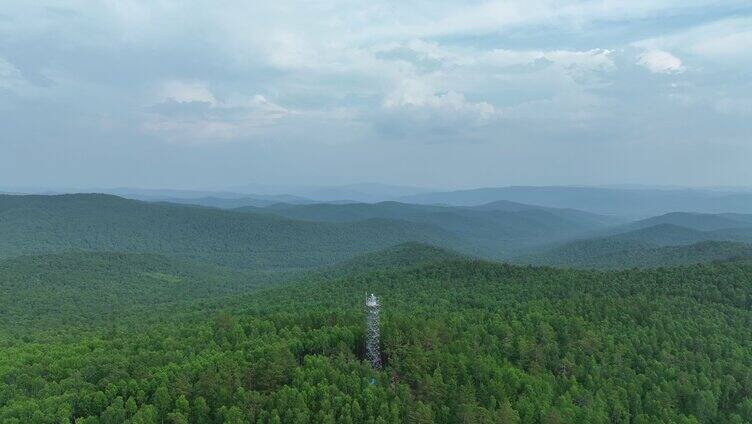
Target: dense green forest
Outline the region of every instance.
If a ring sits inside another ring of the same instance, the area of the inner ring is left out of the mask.
[[[752,245],[740,243],[723,241],[707,241],[686,245],[664,246],[648,242],[615,238],[605,238],[576,241],[542,252],[513,259],[518,263],[580,268],[602,268],[609,269],[632,268],[644,268],[683,265],[752,257]]]
[[[0,260],[0,326],[22,330],[32,328],[67,328],[72,325],[96,326],[106,320],[125,312],[148,311],[159,305],[171,304],[178,300],[188,301],[242,292],[274,280],[275,274],[254,273],[204,264],[186,262],[151,254],[106,253],[77,251],[35,256],[25,256]]]
[[[429,224],[383,219],[373,219],[356,222],[336,223],[295,221],[267,214],[248,214],[203,207],[148,203],[99,194],[77,194],[54,196],[24,196],[0,195],[0,258],[22,254],[54,253],[72,249],[161,254],[185,260],[196,260],[229,266],[253,269],[301,268],[327,265],[404,242],[419,241],[450,247],[464,248],[466,244],[452,234]]]
[[[752,265],[742,261],[662,269],[601,272],[505,265],[448,257],[449,253],[414,243],[340,266],[332,276],[325,273],[291,278],[289,283],[257,286],[234,271],[197,266],[180,269],[170,260],[153,256],[78,253],[7,260],[2,263],[3,284],[31,285],[26,291],[8,290],[3,295],[3,308],[28,308],[26,319],[0,321],[0,422],[7,423],[299,423],[330,422],[417,423],[742,422],[752,421]],[[363,360],[364,292],[375,292],[381,297],[383,370],[373,370]],[[142,307],[143,299],[122,300],[119,307],[106,312],[91,305],[115,292],[131,297],[140,283],[154,294],[153,307]],[[216,290],[194,287],[203,293],[198,300],[194,289],[170,291],[170,284],[186,284],[207,279]],[[51,313],[68,323],[87,322],[62,334],[54,330]],[[43,298],[58,298],[56,311]],[[77,291],[77,281],[92,289]],[[173,305],[162,302],[173,295]]]
[[[603,228],[614,220],[585,212],[522,205],[494,204],[475,209],[417,205],[389,202],[374,204],[324,204],[302,205],[278,204],[264,208],[249,207],[232,210],[165,203],[152,203],[99,194],[75,194],[54,196],[24,196],[0,195],[0,258],[21,254],[55,253],[73,249],[93,251],[111,251],[160,254],[175,258],[257,270],[309,268],[328,265],[401,243],[417,241],[455,250],[473,256],[494,259],[510,257],[539,245]]]
[[[665,246],[697,243],[703,241],[725,241],[752,242],[752,231],[747,231],[751,228],[733,228],[726,230],[703,231],[672,224],[657,224],[657,225],[617,234],[609,238],[624,240],[633,240],[652,243]]]
[[[421,242],[460,252],[469,256],[497,260],[520,260],[526,263],[591,267],[619,265],[619,258],[594,261],[581,260],[583,243],[566,243],[583,238],[595,251],[606,237],[611,245],[639,242],[652,246],[673,246],[710,241],[729,241],[752,243],[752,217],[739,214],[670,214],[630,224],[611,218],[575,210],[538,207],[510,202],[495,202],[474,207],[451,207],[384,202],[375,204],[341,204],[277,205],[226,210],[207,207],[145,202],[98,194],[78,194],[54,196],[24,196],[0,195],[0,257],[54,253],[76,250],[156,254],[176,259],[260,271],[308,269],[331,265],[402,243]],[[694,263],[737,256],[727,244],[722,254],[703,254],[700,250],[684,249],[683,259],[663,262],[640,256],[639,250],[626,256],[622,266],[632,266]]]
[[[690,264],[752,256],[752,238],[752,215],[736,214],[707,214],[671,213],[623,225],[612,226],[590,237],[561,243],[551,243],[547,246],[543,245],[531,253],[523,254],[509,260],[518,263],[585,268],[613,268],[652,267]]]
[[[737,242],[752,234],[748,216],[671,214],[628,224],[584,212],[499,202],[470,207],[421,206],[396,203],[333,205],[279,205],[241,210],[143,202],[102,195],[0,196],[0,423],[494,423],[717,423],[752,422],[752,246]],[[382,369],[373,369],[364,359],[364,296],[369,291],[380,296]],[[481,261],[473,256],[508,257],[518,252],[517,260],[566,267],[562,269]],[[603,271],[572,268],[614,268],[623,270]],[[585,237],[571,242],[566,234]]]

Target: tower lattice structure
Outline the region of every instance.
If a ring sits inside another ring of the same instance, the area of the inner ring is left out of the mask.
[[[379,327],[379,311],[380,307],[378,298],[374,294],[366,295],[366,307],[367,311],[366,326],[366,357],[371,364],[373,368],[378,369],[381,367],[381,359],[379,345],[380,330]]]

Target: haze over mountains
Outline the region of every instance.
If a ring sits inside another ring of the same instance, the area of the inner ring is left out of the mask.
[[[469,206],[487,203],[502,199],[523,203],[552,207],[578,209],[600,214],[639,218],[679,211],[686,212],[720,213],[727,212],[752,213],[752,193],[747,191],[737,191],[694,189],[650,189],[634,188],[626,189],[591,187],[502,187],[414,195],[403,198],[408,202],[426,204],[440,204]]]
[[[341,198],[328,202],[283,193],[256,195],[228,192],[117,189],[119,193],[148,201],[131,200],[105,194],[37,195],[1,195],[0,200],[0,256],[61,252],[72,249],[158,254],[254,270],[278,270],[326,266],[371,252],[408,242],[425,243],[474,257],[530,263],[587,267],[672,263],[691,263],[747,255],[747,244],[752,242],[752,208],[752,195],[743,191],[675,190],[563,187],[511,187],[457,192],[413,194],[403,198],[417,202],[387,201],[364,203]],[[324,192],[354,194],[355,187],[379,196],[403,194],[408,188],[365,185]],[[685,209],[633,221],[634,214],[674,207]],[[717,245],[719,253],[708,254],[711,243],[693,247],[679,247],[705,242],[729,242]],[[643,256],[682,258],[650,261]],[[696,210],[724,210],[720,213],[700,213]],[[519,200],[532,200],[538,203],[524,203]]]
[[[194,190],[115,188],[61,188],[0,186],[1,191],[14,194],[56,194],[86,192],[106,193],[139,200],[185,203],[224,208],[235,208],[245,206],[267,206],[277,203],[304,204],[317,203],[374,203],[388,201],[415,204],[455,206],[479,206],[501,201],[513,202],[544,207],[580,210],[597,214],[638,219],[674,212],[721,213],[752,213],[752,190],[745,188],[701,188],[622,186],[593,187],[587,186],[515,186],[448,191],[440,191],[414,187],[369,183],[336,186],[287,186],[253,185],[237,186],[221,190]]]

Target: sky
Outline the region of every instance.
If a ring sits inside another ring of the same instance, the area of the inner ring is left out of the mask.
[[[134,0],[5,0],[0,11],[0,185],[171,188],[222,188],[250,184],[332,185],[369,182],[439,188],[521,185],[606,184],[714,185],[751,186],[752,178],[752,4],[747,0],[612,0],[400,1],[384,0],[310,1]]]

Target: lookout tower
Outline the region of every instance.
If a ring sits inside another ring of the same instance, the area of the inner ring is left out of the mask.
[[[367,315],[366,320],[366,357],[369,361],[374,369],[379,369],[381,366],[381,362],[379,346],[379,337],[380,333],[379,326],[379,300],[374,294],[366,295],[366,303],[365,301]]]

